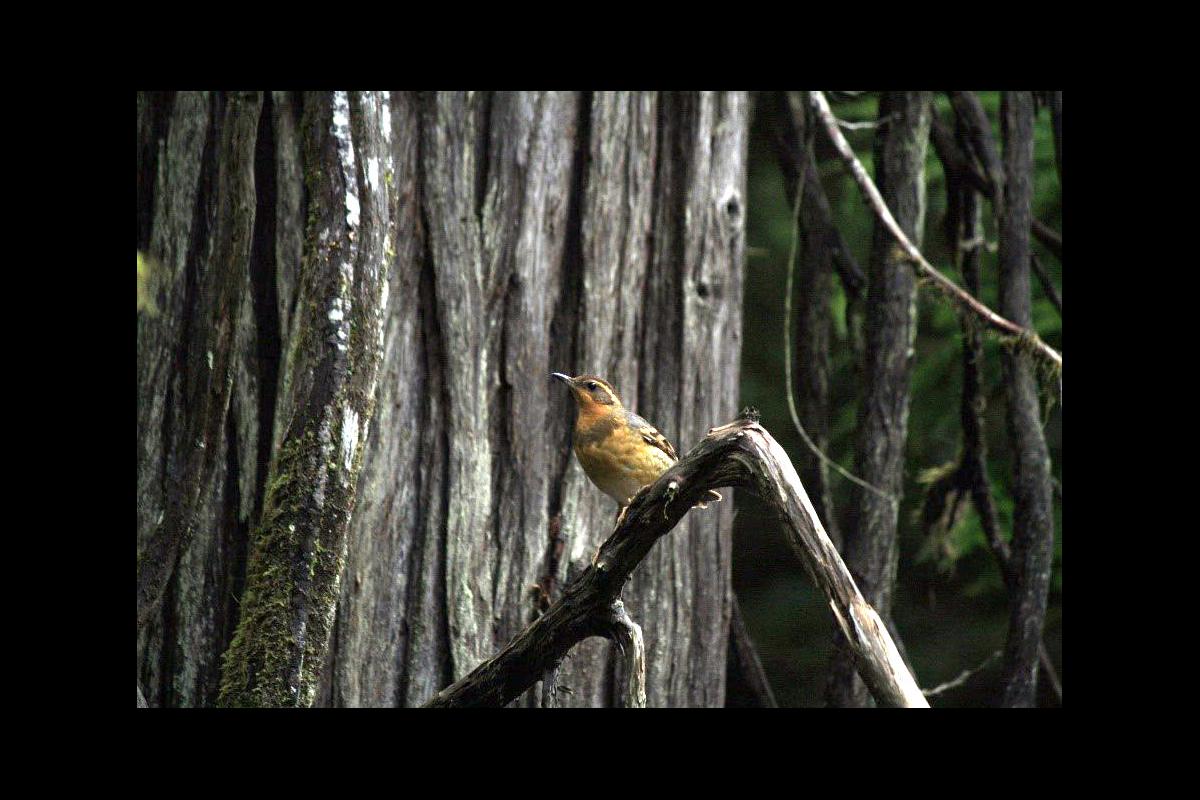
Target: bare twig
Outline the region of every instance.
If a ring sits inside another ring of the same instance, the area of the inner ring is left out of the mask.
[[[975,668],[962,671],[956,678],[928,690],[923,690],[923,694],[927,697],[933,697],[951,689],[953,689],[963,685],[974,675],[987,667],[1002,655],[1002,650],[997,650]]]
[[[860,674],[882,706],[929,707],[926,700],[903,662],[883,622],[861,593],[826,533],[785,451],[756,420],[757,415],[747,411],[740,420],[710,431],[709,435],[654,483],[637,494],[617,527],[601,547],[591,565],[564,589],[562,596],[496,655],[430,700],[426,707],[479,706],[502,707],[530,687],[580,640],[594,635],[612,637],[621,635],[613,627],[612,608],[632,570],[643,560],[657,540],[672,530],[686,512],[711,489],[728,485],[752,491],[773,508],[790,543],[815,585],[821,589],[854,653]]]
[[[883,126],[895,119],[895,115],[889,115],[880,119],[855,122],[845,121],[837,117],[837,123],[841,128],[852,131],[865,130],[872,130]]]
[[[996,313],[964,291],[930,264],[900,228],[874,184],[839,129],[827,102],[821,92],[813,90],[810,94],[812,106],[821,119],[830,138],[849,169],[876,215],[895,239],[902,251],[913,264],[919,274],[929,279],[960,307],[978,316],[987,326],[1026,342],[1033,351],[1058,369],[1062,367],[1062,355],[1041,340],[1035,332],[1014,323]]]

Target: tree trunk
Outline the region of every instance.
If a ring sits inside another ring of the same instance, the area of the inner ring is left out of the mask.
[[[1010,626],[1005,650],[1003,674],[1005,706],[1035,706],[1040,645],[1051,575],[1054,537],[1049,455],[1041,425],[1037,383],[1032,356],[1017,343],[1002,349],[1002,364],[1007,403],[1007,427],[1013,455],[1013,531],[1011,559],[1014,580],[1010,589]],[[1005,178],[999,222],[999,312],[1023,327],[1032,327],[1029,224],[1031,218],[1034,108],[1032,92],[1004,92],[1001,109]]]
[[[685,449],[736,411],[740,351],[747,103],[742,93],[472,93],[349,98],[351,163],[331,93],[267,95],[258,125],[252,245],[241,261],[251,288],[235,311],[238,321],[228,425],[212,449],[212,477],[198,489],[193,537],[167,581],[163,601],[139,632],[139,681],[151,706],[215,703],[220,660],[240,620],[246,640],[277,644],[257,651],[239,640],[228,655],[229,701],[279,703],[279,694],[258,691],[268,653],[287,652],[287,664],[301,704],[384,706],[421,704],[503,646],[540,611],[542,598],[584,567],[611,529],[616,507],[588,482],[569,450],[570,404],[548,379],[550,371],[597,372],[613,382],[628,404]],[[203,223],[221,167],[222,95],[138,95],[139,246],[169,267],[173,283],[153,324],[165,330],[152,350],[139,312],[139,546],[149,539],[168,493],[161,479],[176,430],[168,420],[195,412],[164,387],[204,363],[177,357],[184,323],[199,314],[191,288],[203,278],[212,226]],[[723,705],[730,608],[731,497],[693,514],[649,556],[622,594],[630,614],[645,630],[648,706]],[[593,638],[574,650],[559,671],[559,705],[621,705],[623,662],[609,643]],[[322,515],[312,480],[286,483],[320,463],[287,466],[316,441],[333,443]],[[355,169],[360,229],[322,232],[338,210],[345,220],[354,204],[336,185]],[[345,326],[349,344],[372,341],[371,302],[379,296],[377,346],[337,359],[338,330]],[[264,632],[284,618],[303,627],[304,644]],[[350,287],[333,281],[355,251]],[[290,524],[309,525],[316,539],[287,536]],[[383,270],[370,273],[367,252],[379,252]],[[367,274],[389,275],[374,296]],[[244,575],[251,524],[256,530],[248,574]],[[378,390],[370,391],[373,356],[378,362]],[[330,316],[340,291],[342,320]],[[141,381],[153,362],[157,384]],[[536,689],[516,702],[539,704]]]
[[[855,473],[868,483],[892,495],[894,499],[855,486],[843,533],[845,561],[862,593],[883,619],[889,619],[898,558],[896,531],[902,482],[909,401],[909,387],[916,330],[916,279],[911,265],[882,224],[876,224],[873,237],[866,311],[867,335],[863,395],[859,410]],[[890,120],[878,128],[875,147],[876,181],[885,203],[908,238],[920,248],[925,206],[924,166],[930,126],[930,94],[923,92],[888,92],[880,99],[879,120]],[[870,703],[869,693],[853,667],[851,656],[840,639],[832,661],[826,698],[834,706],[864,706]]]

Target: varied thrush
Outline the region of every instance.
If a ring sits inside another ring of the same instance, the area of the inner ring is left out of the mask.
[[[625,409],[611,384],[595,375],[570,376],[553,372],[553,376],[567,384],[576,402],[578,413],[573,434],[573,449],[584,471],[595,486],[617,502],[620,507],[619,520],[632,499],[641,489],[657,480],[664,472],[678,461],[677,453],[666,437],[642,417]],[[719,501],[723,496],[710,489],[706,499]],[[699,502],[701,508],[707,507],[706,502]]]

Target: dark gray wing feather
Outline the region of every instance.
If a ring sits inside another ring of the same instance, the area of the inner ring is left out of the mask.
[[[673,446],[667,438],[652,425],[639,415],[626,411],[628,424],[639,433],[646,442],[660,449],[673,459],[678,461],[678,456]]]

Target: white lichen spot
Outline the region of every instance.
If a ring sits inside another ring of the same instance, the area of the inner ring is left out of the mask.
[[[369,187],[374,191],[378,191],[379,187],[379,159],[375,157],[370,157],[367,162],[367,182]]]
[[[213,368],[214,363],[213,354],[211,350],[206,353],[208,369],[211,371]]]
[[[289,532],[295,532],[296,528],[296,526],[293,522],[293,524],[289,524]]]
[[[344,313],[340,307],[340,299],[336,299],[333,306],[329,312],[328,319],[332,322],[341,322],[344,318]]]
[[[344,468],[348,473],[352,466],[359,435],[359,416],[352,408],[346,408],[343,413],[343,421],[341,435],[341,445]]]
[[[391,123],[390,106],[385,94],[381,107],[381,133],[384,141],[390,143],[391,135]]]
[[[319,234],[319,242],[323,243],[327,241],[329,236],[329,230],[324,228]]]
[[[332,133],[337,143],[338,155],[341,162],[346,196],[345,203],[347,224],[352,229],[358,227],[360,218],[360,208],[358,199],[355,193],[356,183],[355,159],[353,143],[351,134],[348,96],[346,92],[335,92],[333,98]]]

